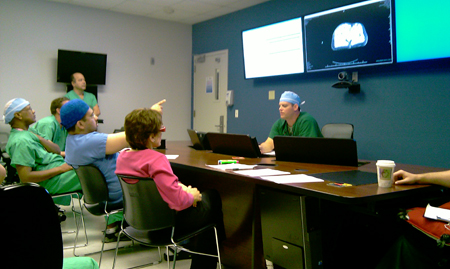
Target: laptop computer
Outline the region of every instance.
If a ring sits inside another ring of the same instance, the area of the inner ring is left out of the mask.
[[[308,163],[326,164],[350,166],[358,166],[358,162],[356,141],[352,139],[332,138],[319,138],[303,137],[281,136],[277,136],[273,138],[275,150],[276,160],[281,161],[301,162]]]
[[[198,150],[209,150],[211,149],[209,145],[208,141],[206,137],[206,133],[204,132],[198,132],[195,130],[191,129],[187,129],[188,134],[189,134],[192,145],[191,147]]]
[[[217,133],[207,132],[206,136],[210,144],[210,146],[213,152],[216,153],[252,158],[263,157],[260,151],[259,146],[255,137],[250,137],[249,135],[237,134]]]

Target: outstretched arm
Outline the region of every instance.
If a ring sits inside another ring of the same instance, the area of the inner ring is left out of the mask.
[[[128,142],[126,140],[125,132],[120,132],[118,133],[108,134],[107,138],[105,154],[108,155],[113,154],[129,146]]]
[[[157,111],[161,114],[162,114],[163,110],[163,106],[162,106],[166,101],[166,99],[163,99],[152,106],[151,109]]]
[[[2,183],[6,176],[6,171],[4,167],[0,164],[0,184]]]
[[[401,170],[394,173],[394,178],[395,184],[433,184],[442,186],[450,188],[450,170],[446,171],[439,172],[435,172],[420,174],[414,174]]]

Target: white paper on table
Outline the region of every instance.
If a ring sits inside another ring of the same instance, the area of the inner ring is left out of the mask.
[[[236,173],[249,176],[255,177],[270,176],[279,175],[283,175],[290,174],[290,172],[288,172],[272,169],[255,169],[253,170],[237,171],[233,171]]]
[[[209,167],[222,170],[247,170],[252,169],[257,165],[249,165],[236,163],[234,164],[229,164],[211,165],[206,165]]]
[[[179,157],[179,155],[165,155],[167,158],[167,159],[171,160],[169,159],[175,159]]]
[[[271,151],[266,153],[262,154],[264,155],[271,156],[276,156],[275,153],[275,151]]]
[[[450,222],[450,210],[448,209],[436,207],[434,207],[429,204],[428,204],[424,213],[424,217],[432,219],[437,220],[448,222]]]
[[[261,177],[262,179],[272,181],[276,183],[282,184],[283,183],[301,183],[320,182],[324,182],[324,180],[311,176],[310,176],[303,174],[294,174],[294,175],[274,176]]]

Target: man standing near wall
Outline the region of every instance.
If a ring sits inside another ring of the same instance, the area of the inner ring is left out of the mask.
[[[71,75],[71,83],[73,87],[73,90],[72,90],[65,95],[65,97],[69,98],[71,100],[76,99],[80,99],[82,100],[89,105],[89,107],[93,109],[94,113],[97,117],[101,114],[97,100],[94,94],[87,92],[85,92],[86,88],[86,81],[84,75],[78,72],[77,72]]]

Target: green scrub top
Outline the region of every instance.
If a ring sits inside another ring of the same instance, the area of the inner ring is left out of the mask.
[[[40,119],[33,127],[30,128],[32,132],[36,133],[35,130],[44,138],[51,141],[59,146],[61,151],[65,151],[66,140],[68,133],[66,129],[60,125],[60,124],[53,115]]]
[[[7,152],[11,158],[11,164],[14,168],[18,165],[31,167],[33,171],[41,171],[60,166],[65,163],[64,158],[60,155],[48,152],[39,141],[39,138],[34,134],[29,131],[23,130],[19,130],[12,128],[6,147]],[[38,184],[46,189],[51,194],[57,194],[82,190],[81,189],[81,185],[74,169],[53,177],[38,183]]]
[[[97,101],[94,94],[84,91],[84,99],[81,99],[78,94],[73,90],[70,90],[64,97],[70,98],[69,99],[71,100],[76,99],[80,99],[84,101],[87,104],[93,109],[97,104]]]

